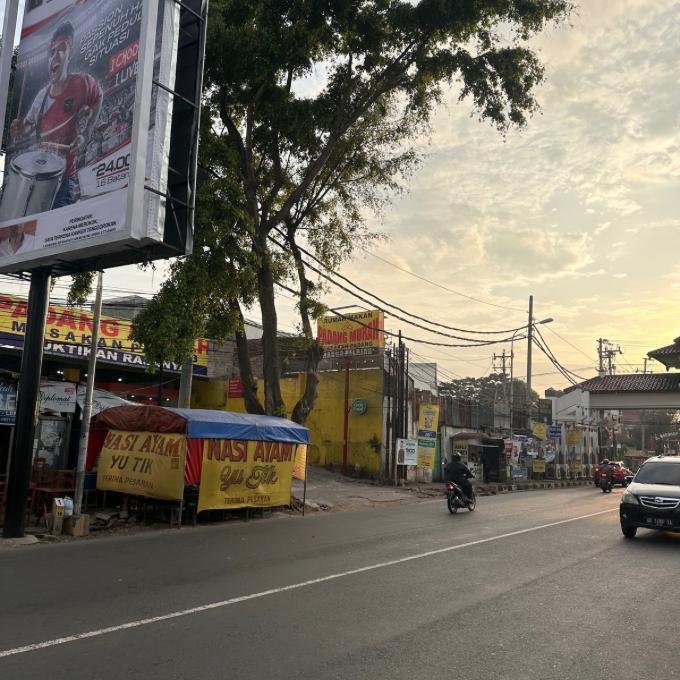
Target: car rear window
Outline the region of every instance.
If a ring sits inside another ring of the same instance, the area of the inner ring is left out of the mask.
[[[680,485],[680,464],[669,462],[648,462],[639,470],[635,478],[635,482],[650,484]]]

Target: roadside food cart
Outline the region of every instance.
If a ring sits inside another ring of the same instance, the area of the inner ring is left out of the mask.
[[[197,512],[216,509],[257,508],[291,505],[292,476],[304,480],[309,432],[305,427],[282,418],[211,410],[170,408],[149,405],[112,407],[98,414],[93,423],[87,465],[89,470],[97,469],[97,489],[147,498],[178,502],[180,509],[187,493],[198,490]]]

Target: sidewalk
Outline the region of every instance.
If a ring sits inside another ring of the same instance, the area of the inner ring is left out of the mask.
[[[405,486],[395,487],[364,479],[358,479],[345,476],[340,473],[317,467],[309,467],[306,498],[306,510],[321,511],[336,511],[416,502],[425,498],[443,496],[446,485],[442,482],[429,483],[407,482]],[[512,484],[475,484],[475,490],[480,497],[514,492],[584,486],[593,485],[591,480],[547,480],[519,482]],[[301,509],[303,496],[303,483],[297,480],[293,480],[293,495]]]

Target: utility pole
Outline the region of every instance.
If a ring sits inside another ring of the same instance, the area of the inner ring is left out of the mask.
[[[49,293],[51,277],[51,269],[46,267],[32,270],[27,309],[27,321],[18,387],[18,396],[15,423],[6,493],[5,512],[5,521],[2,535],[6,538],[20,538],[24,536],[27,502],[31,476],[34,439],[39,403],[39,394],[46,320],[49,304]]]
[[[618,354],[624,354],[619,345],[616,348],[608,339],[602,338],[598,338],[598,356],[599,360],[598,371],[600,377],[607,375],[614,375],[616,371],[616,367],[613,361],[614,357]]]
[[[184,361],[181,369],[178,405],[179,408],[190,408],[192,384],[193,372],[193,357],[187,357]]]
[[[74,516],[81,515],[88,445],[97,359],[97,353],[102,303],[103,285],[103,271],[98,271],[95,302],[93,314],[93,329],[91,338],[86,389],[82,415],[82,420],[76,474],[76,480],[74,498]]]
[[[529,295],[529,309],[528,316],[527,337],[528,341],[527,348],[527,380],[526,384],[527,394],[526,400],[527,408],[527,429],[531,429],[532,401],[531,392],[532,394],[532,356],[533,334],[534,327],[533,324],[533,295]]]
[[[343,451],[342,468],[343,474],[347,474],[348,452],[349,420],[349,400],[350,378],[350,359],[348,356],[345,360],[345,371],[344,394],[344,408],[343,431]]]

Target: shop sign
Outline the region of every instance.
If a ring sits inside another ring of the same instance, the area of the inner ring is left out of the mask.
[[[567,445],[577,445],[581,442],[579,430],[572,428],[567,431]]]
[[[110,430],[107,435],[98,461],[97,482],[98,489],[168,500],[179,500],[183,499],[185,461],[187,440],[184,434],[174,434]]]
[[[533,473],[545,473],[546,467],[546,459],[533,459],[532,467]]]
[[[368,408],[368,403],[366,399],[355,399],[352,403],[351,408],[352,412],[358,415],[366,415]]]
[[[15,383],[0,381],[0,425],[14,425],[16,414],[17,388]]]
[[[581,461],[570,461],[569,464],[569,469],[573,472],[580,472],[582,469],[582,465]]]
[[[369,310],[369,311],[339,315],[327,316],[317,320],[317,337],[324,350],[324,357],[330,358],[337,357],[359,356],[377,353],[384,348],[384,313],[379,310]]]
[[[557,426],[550,426],[549,429],[549,437],[552,439],[561,439],[562,434],[562,430],[561,427]]]
[[[527,468],[522,466],[523,467],[512,467],[512,477],[515,479],[528,479],[528,472]]]
[[[44,351],[48,354],[85,359],[89,358],[93,329],[93,313],[85,309],[50,304],[46,321]],[[104,315],[100,318],[97,356],[99,360],[124,366],[144,368],[148,366],[142,345],[131,340],[132,321]],[[27,315],[27,299],[3,293],[0,297],[0,343],[23,349]],[[193,359],[195,375],[207,375],[210,343],[202,338],[195,342]],[[177,372],[182,368],[178,365],[173,363],[165,363],[164,368]]]
[[[228,381],[228,390],[227,394],[228,398],[242,398],[244,395],[244,388],[242,380],[239,378],[230,378]]]
[[[397,440],[397,464],[399,465],[414,466],[418,464],[418,439],[401,439],[401,438]]]
[[[40,394],[39,399],[41,412],[50,411],[56,413],[75,413],[77,388],[74,383],[55,381],[43,381],[40,386]]]
[[[213,509],[229,509],[247,507],[268,507],[289,505],[291,500],[292,479],[297,445],[292,443],[213,439],[206,439],[204,443],[198,511]]]
[[[532,423],[532,433],[535,438],[544,441],[547,439],[547,425],[544,423]]]

